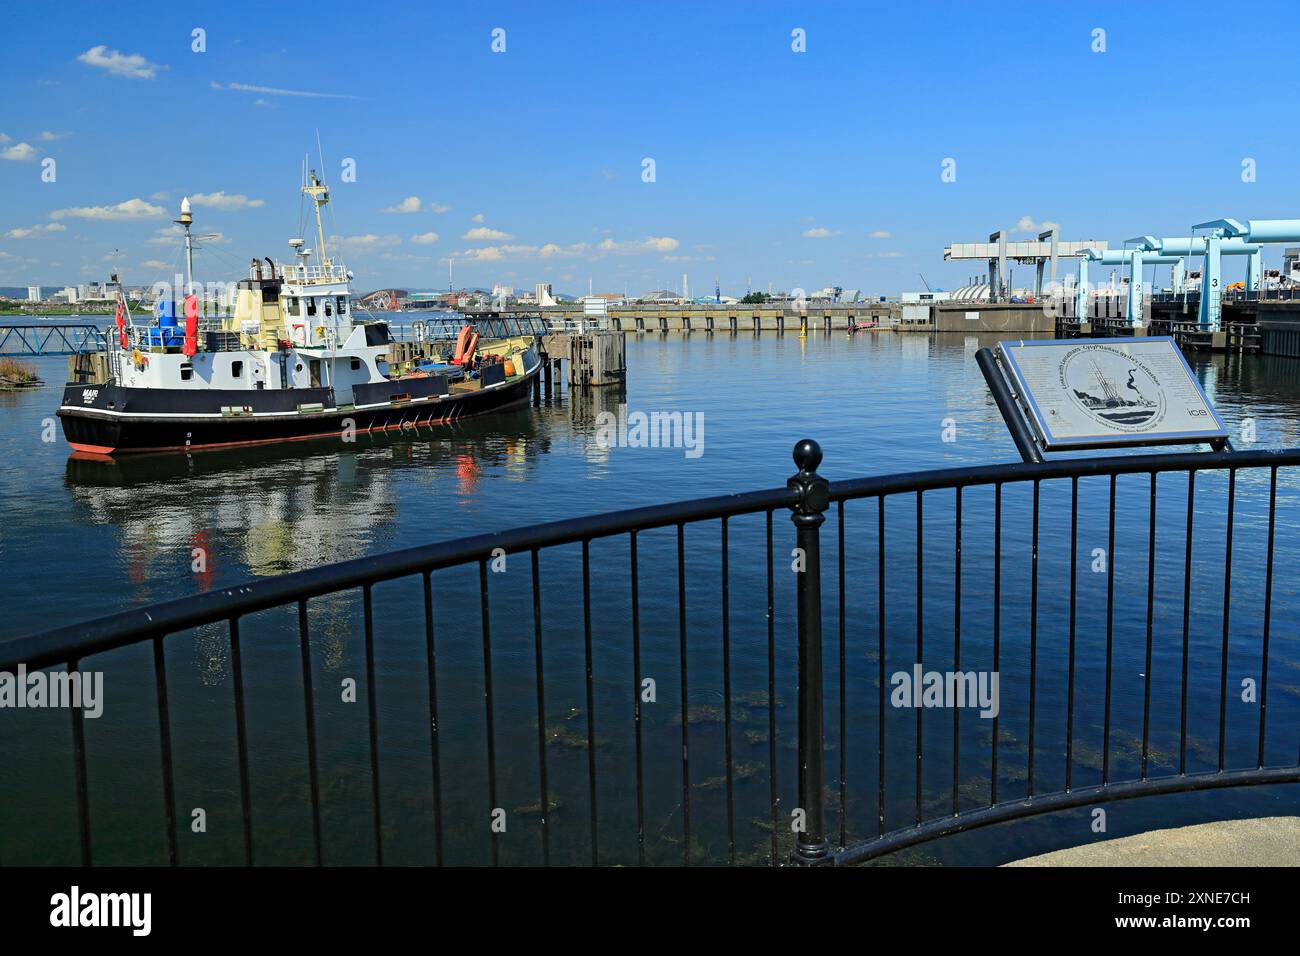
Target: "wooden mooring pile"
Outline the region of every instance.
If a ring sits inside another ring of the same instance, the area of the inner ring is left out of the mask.
[[[553,369],[558,377],[562,377],[562,363],[567,361],[569,365],[568,383],[570,387],[599,387],[623,385],[626,381],[625,333],[618,331],[585,331],[581,332],[551,332],[541,336],[544,385],[549,390],[552,386]]]

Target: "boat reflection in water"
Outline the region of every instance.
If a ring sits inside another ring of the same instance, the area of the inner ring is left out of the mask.
[[[508,479],[523,480],[535,452],[545,452],[550,442],[538,429],[534,411],[523,409],[486,418],[395,433],[358,433],[351,443],[335,438],[188,454],[139,454],[117,458],[76,452],[67,461],[65,483],[80,521],[116,527],[131,580],[138,586],[188,567],[197,587],[175,589],[181,594],[236,582],[247,577],[274,575],[356,558],[395,547],[401,495],[446,495],[448,510],[428,508],[418,542],[458,536],[463,530],[444,520],[457,501],[473,495],[485,471],[493,471]]]

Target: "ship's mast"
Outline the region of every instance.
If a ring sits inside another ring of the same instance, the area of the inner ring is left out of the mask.
[[[190,201],[187,196],[182,198],[180,217],[174,222],[182,227],[184,231],[186,258],[186,286],[183,292],[187,295],[191,293],[193,288],[193,266],[191,228],[193,220]]]
[[[1094,373],[1106,399],[1113,402],[1119,400],[1119,396],[1117,392],[1109,381],[1104,375],[1095,361],[1093,362]]]
[[[314,169],[309,172],[309,181],[302,189],[303,193],[310,196],[313,200],[315,208],[315,215],[318,232],[319,254],[318,260],[323,271],[328,263],[321,211],[324,206],[329,203],[329,191],[327,186],[318,178]]]

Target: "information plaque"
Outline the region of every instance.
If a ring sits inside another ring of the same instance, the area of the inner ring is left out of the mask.
[[[1004,341],[998,344],[999,357],[1013,379],[1013,386],[1043,450],[1209,442],[1219,447],[1228,439],[1227,430],[1171,337],[1134,337],[1130,338]]]

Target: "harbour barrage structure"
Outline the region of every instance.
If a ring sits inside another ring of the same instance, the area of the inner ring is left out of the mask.
[[[1183,344],[1199,348],[1246,350],[1260,349],[1273,354],[1300,355],[1300,309],[1294,305],[1294,290],[1280,275],[1273,289],[1264,288],[1263,252],[1265,244],[1300,242],[1300,219],[1250,220],[1218,219],[1194,225],[1191,236],[1163,237],[1144,235],[1126,240],[1119,250],[1102,247],[1087,250],[1080,260],[1073,288],[1053,287],[1053,309],[1058,312],[1058,333],[1116,335],[1173,334]],[[1089,284],[1089,262],[1128,268],[1120,285],[1097,291]],[[1223,277],[1224,256],[1245,259],[1245,281],[1230,291]],[[1171,285],[1168,292],[1155,294],[1146,279],[1146,268],[1163,265],[1171,268]],[[1126,301],[1122,313],[1110,314],[1117,292]],[[1188,258],[1200,257],[1200,270],[1188,268]]]
[[[1008,260],[1034,266],[1036,273],[1034,292],[1035,297],[1042,296],[1044,271],[1050,267],[1049,281],[1053,284],[1057,282],[1058,261],[1062,258],[1082,258],[1090,249],[1105,247],[1105,242],[1093,239],[1069,241],[1059,240],[1059,226],[1053,225],[1039,233],[1036,240],[1009,241],[1007,229],[991,233],[987,243],[954,243],[944,248],[944,261],[981,260],[987,261],[989,278],[989,299],[995,302],[1004,302],[1011,298],[1011,287]]]
[[[611,307],[598,319],[584,313],[581,304],[532,309],[518,314],[540,315],[552,329],[567,330],[600,328],[640,335],[667,334],[828,334],[832,332],[1053,332],[1055,319],[1034,303],[997,303],[945,300],[936,295],[931,301],[913,303],[897,301],[838,304],[808,302],[801,306],[791,303],[735,304],[646,304]],[[464,313],[472,318],[512,314],[468,310]]]

